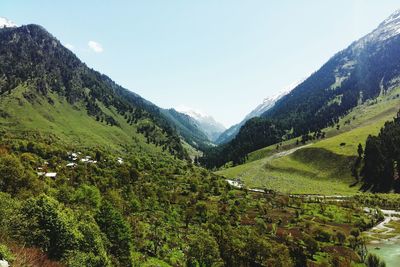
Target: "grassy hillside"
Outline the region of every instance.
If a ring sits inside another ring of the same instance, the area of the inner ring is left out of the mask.
[[[246,164],[220,170],[218,174],[231,178],[241,178],[248,187],[264,187],[288,193],[342,194],[352,194],[358,191],[359,185],[349,187],[357,181],[351,176],[351,167],[356,157],[358,143],[364,144],[368,134],[376,134],[386,121],[391,120],[400,108],[399,87],[386,95],[379,96],[376,100],[369,101],[355,108],[339,121],[339,131],[336,126],[324,129],[326,133],[326,138],[302,147],[296,145],[297,138],[283,142],[279,149],[274,145],[250,153]]]
[[[115,153],[123,153],[128,150],[132,152],[161,153],[163,148],[148,143],[144,135],[138,133],[137,130],[138,125],[147,123],[146,120],[140,121],[136,124],[131,125],[127,123],[125,119],[112,108],[107,108],[98,103],[104,113],[113,117],[117,122],[119,126],[114,126],[108,125],[104,122],[97,121],[94,117],[88,116],[85,107],[79,103],[72,105],[56,94],[51,93],[46,97],[36,96],[35,99],[29,101],[22,95],[29,90],[26,86],[20,86],[7,95],[3,95],[0,104],[1,115],[0,122],[0,129],[15,138],[24,139],[33,135],[45,138],[51,136],[56,139],[56,143],[75,148],[101,147]],[[162,139],[161,129],[158,138]]]

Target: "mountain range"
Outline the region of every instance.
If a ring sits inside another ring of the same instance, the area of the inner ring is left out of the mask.
[[[261,104],[260,104],[252,111],[239,123],[232,126],[228,129],[221,133],[215,141],[218,144],[224,144],[232,140],[238,133],[241,127],[249,120],[255,117],[261,116],[263,114],[274,106],[276,102],[286,95],[294,88],[304,80],[293,83],[283,90],[276,94],[272,96],[265,98]]]
[[[387,236],[378,231],[383,225],[397,235],[395,221],[386,222],[389,217],[378,209],[398,210],[400,197],[394,194],[362,194],[360,190],[372,192],[400,192],[399,173],[400,145],[400,11],[397,11],[370,33],[335,55],[317,71],[304,80],[273,97],[267,98],[227,135],[223,126],[207,115],[188,109],[163,109],[116,83],[111,78],[90,68],[41,26],[32,24],[19,26],[5,19],[0,19],[0,230],[0,265],[29,266],[252,266],[385,266],[377,256],[366,253],[366,245],[380,253],[378,240],[386,245]],[[227,138],[217,147],[214,143],[221,134]]]
[[[210,141],[215,142],[218,138],[226,129],[222,124],[218,122],[211,116],[200,111],[188,108],[182,107],[180,107],[176,109],[178,110],[178,111],[187,115],[193,118],[197,123],[199,128],[206,134]]]
[[[334,126],[340,118],[344,116],[353,108],[366,101],[387,93],[398,85],[400,80],[400,11],[396,11],[373,31],[336,54],[318,70],[277,101],[272,108],[268,109],[260,115],[261,119],[255,121],[249,120],[243,125],[235,138],[226,144],[207,152],[204,161],[208,166],[220,166],[229,161],[242,162],[248,153],[271,144],[277,140],[275,138],[269,139],[269,131],[256,133],[258,128],[273,127],[275,135],[281,131],[283,140],[289,138],[296,137],[313,132],[317,132],[328,126]]]

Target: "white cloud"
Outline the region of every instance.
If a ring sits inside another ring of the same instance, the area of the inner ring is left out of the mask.
[[[67,42],[64,46],[70,50],[73,51],[75,48],[72,44],[68,43]]]
[[[96,53],[101,53],[103,52],[103,48],[101,44],[97,42],[93,41],[89,41],[88,44],[89,48]]]

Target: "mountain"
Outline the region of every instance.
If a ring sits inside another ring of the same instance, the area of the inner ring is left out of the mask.
[[[175,109],[163,109],[162,114],[173,124],[177,131],[188,144],[197,149],[202,151],[212,146],[213,145],[208,136],[201,127],[198,121],[192,117],[184,113],[176,111]]]
[[[13,22],[6,18],[2,17],[0,17],[0,28],[7,28],[5,27],[10,28],[17,27],[17,25]]]
[[[285,138],[297,137],[310,132],[317,132],[328,126],[334,126],[338,120],[359,104],[387,93],[400,83],[400,11],[396,11],[373,31],[334,56],[317,71],[297,86],[289,93],[278,100],[272,108],[264,112],[261,116],[263,121],[257,120],[256,126],[247,123],[241,128],[246,132],[254,132],[249,140],[246,134],[242,137],[238,136],[230,142],[218,148],[219,152],[209,151],[204,159],[208,166],[215,166],[230,161],[242,162],[247,153],[272,144],[271,139],[266,137],[264,132],[257,136],[255,132],[262,122],[273,127],[277,127],[283,132]],[[260,143],[259,138],[265,140]]]
[[[385,203],[387,209],[394,209],[399,201],[397,197],[379,197],[371,203],[371,196],[344,199],[348,205],[343,205],[342,197],[311,203],[313,199],[279,194],[261,189],[245,188],[240,180],[229,181],[190,162],[181,140],[185,128],[191,133],[196,132],[196,123],[191,117],[173,110],[163,110],[136,94],[118,85],[108,77],[89,68],[42,27],[35,25],[0,29],[0,197],[1,266],[128,266],[298,266],[317,265],[322,262],[342,266],[362,264],[359,249],[345,242],[350,229],[368,230],[384,218],[380,212],[366,213],[362,207]],[[261,134],[271,142],[279,140],[282,134],[281,126],[258,117],[250,120],[239,132],[236,145],[242,145],[240,139],[255,140],[262,144]],[[316,218],[316,209],[320,217]]]
[[[5,131],[30,133],[39,129],[47,135],[56,134],[58,138],[78,143],[83,139],[87,144],[112,146],[117,147],[132,146],[136,149],[144,148],[148,150],[159,149],[170,153],[180,158],[188,157],[172,122],[163,116],[159,108],[136,94],[118,85],[108,77],[89,68],[55,38],[43,28],[37,25],[27,25],[19,27],[5,27],[0,30],[0,89],[0,104],[1,114],[0,123]]]
[[[230,141],[238,134],[241,127],[249,120],[255,117],[261,116],[264,113],[270,109],[274,106],[276,102],[286,95],[305,79],[301,80],[301,81],[293,83],[286,88],[280,92],[270,97],[265,98],[261,104],[259,105],[252,111],[239,123],[232,126],[221,134],[216,141],[217,144],[224,144]]]
[[[195,120],[200,130],[205,133],[210,141],[215,142],[222,132],[223,133],[226,129],[222,124],[218,122],[211,116],[200,111],[195,110],[188,108],[181,107],[177,109],[178,111],[185,114],[189,116]]]
[[[217,144],[224,144],[232,140],[238,134],[241,127],[249,120],[255,117],[257,117],[261,115],[269,109],[273,107],[277,100],[279,100],[284,94],[285,96],[285,92],[278,94],[274,96],[265,98],[263,102],[259,105],[252,111],[239,123],[232,126],[219,135],[219,136],[216,141]]]

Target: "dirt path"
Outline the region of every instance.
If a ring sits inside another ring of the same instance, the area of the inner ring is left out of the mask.
[[[298,150],[309,146],[313,144],[314,143],[311,143],[309,144],[294,148],[284,151],[276,153],[272,155],[259,160],[260,164],[256,164],[258,165],[256,167],[259,172],[260,167],[258,166],[263,166],[269,162],[275,159],[277,159],[292,154]],[[244,177],[249,176],[250,169],[240,174],[240,177]],[[249,164],[251,164],[250,162]],[[253,169],[252,167],[251,169]]]

